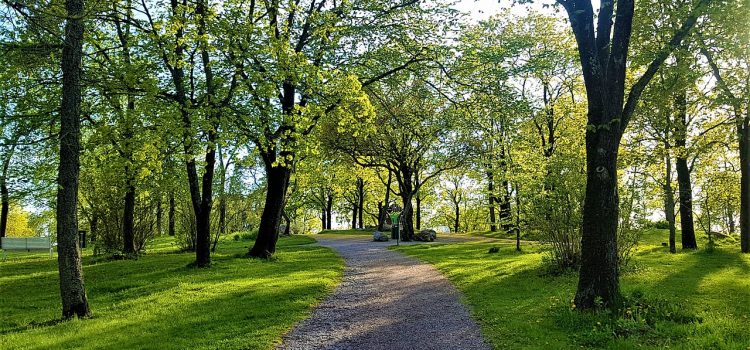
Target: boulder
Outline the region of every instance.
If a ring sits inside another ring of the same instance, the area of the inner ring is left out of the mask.
[[[390,240],[389,235],[388,235],[385,233],[379,231],[375,231],[373,235],[373,241],[380,242],[385,242]]]
[[[414,240],[427,242],[431,242],[435,240],[437,234],[435,230],[430,229],[420,230],[419,232],[414,234]]]

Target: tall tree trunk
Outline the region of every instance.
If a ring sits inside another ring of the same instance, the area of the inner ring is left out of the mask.
[[[460,224],[460,203],[458,202],[454,202],[455,208],[455,215],[454,228],[454,232],[457,233],[459,232]]]
[[[495,189],[494,188],[494,174],[491,170],[487,172],[488,184],[489,212],[490,232],[497,232],[497,223],[496,218],[495,207],[496,203],[494,193]]]
[[[671,182],[672,167],[671,166],[671,158],[668,145],[666,145],[665,166],[664,201],[664,206],[665,215],[669,228],[669,249],[671,253],[676,253],[676,244],[675,240],[676,236],[675,213],[675,209],[674,193]]]
[[[208,140],[205,152],[205,163],[200,193],[195,189],[195,195],[193,199],[196,217],[196,257],[195,266],[200,267],[209,267],[211,263],[210,251],[211,245],[210,219],[213,197],[213,179],[215,171],[216,153],[216,145],[218,138],[218,112],[213,102],[216,94],[208,50],[206,41],[200,43],[200,54],[205,81],[206,97],[206,106],[209,107],[208,118],[210,125],[207,130]],[[207,26],[205,22],[206,14],[206,6],[204,0],[197,2],[195,13],[199,15],[198,32],[199,36],[205,35]],[[197,175],[195,179],[197,186]]]
[[[387,209],[390,204],[390,196],[392,180],[392,173],[389,169],[388,174],[388,179],[385,188],[385,193],[384,202],[379,207],[378,231],[383,231],[385,223],[388,221],[388,216]]]
[[[136,254],[135,245],[134,229],[135,201],[135,186],[132,185],[132,179],[129,179],[126,188],[126,192],[124,198],[123,223],[123,254],[128,255],[132,255]],[[129,172],[126,166],[126,173],[130,173]]]
[[[222,235],[226,233],[226,214],[227,210],[226,199],[226,174],[228,166],[224,163],[223,154],[221,148],[217,147],[218,154],[221,174],[220,182],[219,205],[219,230]]]
[[[402,194],[402,202],[403,208],[401,214],[401,224],[399,228],[400,232],[400,237],[401,241],[412,241],[414,234],[414,210],[412,204],[412,196],[411,192],[406,194]]]
[[[351,229],[353,230],[357,228],[357,220],[358,208],[356,203],[357,201],[358,200],[354,199],[354,203],[352,207],[352,214]]]
[[[358,216],[358,229],[364,229],[363,215],[364,211],[365,193],[365,186],[363,178],[358,178],[358,211],[359,209]]]
[[[258,237],[247,255],[254,257],[267,259],[273,256],[276,250],[276,242],[278,241],[279,227],[282,213],[284,206],[291,173],[291,169],[283,166],[278,165],[274,166],[272,157],[266,156],[270,159],[265,161],[267,185],[267,191],[264,208],[261,217]]]
[[[675,145],[678,149],[676,160],[676,167],[679,192],[681,236],[682,249],[697,249],[697,244],[694,226],[692,196],[692,191],[691,176],[686,153],[685,152],[688,123],[687,116],[687,98],[685,89],[681,89],[676,98],[677,116],[676,120],[677,125],[677,129],[675,133]]]
[[[4,175],[0,180],[0,199],[1,203],[0,216],[0,248],[2,248],[2,242],[1,238],[6,237],[6,233],[9,213],[9,192]]]
[[[321,231],[323,231],[327,229],[327,220],[326,222],[327,216],[327,210],[325,206],[322,208],[321,215]]]
[[[157,193],[156,218],[156,222],[158,236],[163,234],[163,213],[162,200],[163,198],[161,193]]]
[[[506,232],[510,232],[513,226],[512,219],[513,216],[512,211],[511,197],[510,194],[509,183],[506,179],[502,181],[503,191],[503,196],[502,201],[499,208],[499,217],[502,229]]]
[[[63,74],[62,99],[60,114],[60,156],[58,168],[58,188],[56,208],[58,255],[58,267],[60,278],[60,291],[62,303],[62,319],[69,319],[75,316],[80,318],[90,316],[90,312],[84,282],[78,235],[77,209],[79,172],[81,102],[82,94],[81,81],[84,5],[83,0],[65,0],[67,13],[61,66]]]
[[[289,236],[290,234],[290,230],[291,222],[290,218],[287,213],[286,210],[283,210],[282,213],[282,218],[283,218],[285,222],[285,226],[283,234],[286,236]]]
[[[421,192],[420,171],[418,170],[414,172],[414,186],[413,188],[415,192],[415,199],[416,205],[415,209],[416,213],[416,229],[417,231],[421,230],[421,204],[422,200],[420,191]]]
[[[584,203],[582,233],[582,263],[574,305],[583,310],[596,308],[599,304],[613,309],[621,304],[617,247],[617,233],[619,217],[619,201],[617,189],[617,162],[619,143],[642,94],[662,64],[693,28],[704,8],[712,0],[701,0],[688,16],[666,45],[655,56],[642,76],[637,79],[626,95],[625,87],[635,5],[633,0],[610,2],[604,2],[595,17],[592,1],[558,1],[568,13],[569,22],[577,43],[579,60],[582,69],[588,106],[586,133],[586,195]]]
[[[328,193],[327,197],[326,206],[326,229],[331,231],[332,227],[332,219],[333,199],[333,194]]]
[[[744,253],[750,253],[750,116],[740,122],[738,126],[740,162],[741,179],[740,194],[740,225],[739,225],[741,244],[741,251]],[[749,109],[747,113],[750,113]]]
[[[174,192],[173,191],[169,193],[169,198],[168,221],[168,235],[171,236],[175,236],[175,201]]]
[[[597,300],[601,300],[607,307],[619,304],[620,300],[617,240],[616,242],[619,213],[619,198],[617,190],[617,155],[619,135],[613,135],[608,130],[602,129],[595,132],[589,131],[586,136],[587,168],[587,175],[586,195],[583,208],[582,263],[580,270],[578,289],[574,301],[577,306],[586,309],[596,308]]]

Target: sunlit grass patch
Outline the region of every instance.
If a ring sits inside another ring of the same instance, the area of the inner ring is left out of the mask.
[[[307,315],[315,305],[339,283],[343,269],[343,262],[331,249],[309,244],[315,241],[306,235],[280,238],[276,260],[268,261],[240,257],[253,242],[226,240],[221,242],[210,269],[194,269],[187,266],[195,258],[192,253],[173,253],[177,248],[168,237],[158,239],[150,245],[150,249],[136,260],[106,260],[87,256],[84,260],[84,273],[89,299],[94,315],[92,319],[59,323],[49,322],[60,318],[60,306],[56,260],[43,256],[18,258],[0,263],[0,316],[0,349],[30,348],[132,348],[177,349],[194,348],[217,349],[268,349],[278,342],[282,334]]]
[[[623,274],[621,285],[623,292],[631,301],[618,313],[579,313],[572,302],[578,277],[574,272],[556,276],[549,274],[543,261],[543,246],[528,247],[522,252],[515,252],[511,243],[480,242],[393,247],[402,252],[434,265],[460,289],[489,342],[497,349],[532,348],[566,349],[595,348],[625,349],[638,348],[662,349],[666,347],[682,349],[746,349],[750,344],[750,335],[746,328],[750,320],[750,256],[740,254],[738,247],[721,247],[712,252],[701,250],[669,254],[668,248],[652,244],[658,240],[653,239],[641,245],[633,261],[639,268]],[[488,253],[489,247],[500,246],[499,253]]]

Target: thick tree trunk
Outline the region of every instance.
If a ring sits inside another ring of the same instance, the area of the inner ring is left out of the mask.
[[[157,234],[162,236],[163,232],[163,215],[162,198],[163,200],[161,193],[157,193],[156,217]]]
[[[169,197],[168,221],[168,235],[171,236],[175,236],[175,201],[174,192],[170,192]]]
[[[677,156],[676,165],[679,190],[680,216],[682,249],[697,249],[697,244],[694,226],[693,216],[691,176],[686,158]]]
[[[356,203],[352,206],[352,214],[351,229],[353,230],[357,228],[357,222],[358,208],[356,204]],[[356,202],[356,198],[355,201]]]
[[[503,231],[510,232],[513,227],[512,218],[513,217],[512,210],[511,198],[510,194],[509,183],[506,179],[502,181],[503,191],[503,196],[502,201],[499,208],[499,217],[501,225]]]
[[[677,126],[677,132],[675,132],[675,145],[678,149],[676,160],[676,167],[679,192],[681,236],[682,249],[697,249],[697,244],[694,226],[692,196],[692,191],[691,176],[685,151],[687,130],[688,126],[687,115],[687,103],[686,90],[682,89],[678,94],[676,98],[677,116],[676,120]]]
[[[266,165],[267,193],[264,208],[261,217],[258,236],[253,247],[249,250],[248,255],[252,257],[268,259],[273,256],[276,250],[276,243],[278,240],[278,231],[288,188],[291,173],[291,169],[281,166],[275,166],[269,161]]]
[[[400,232],[400,237],[401,241],[412,241],[414,234],[414,222],[413,220],[414,212],[412,204],[412,196],[410,192],[405,195],[401,195],[403,208],[401,214],[401,224],[399,228]]]
[[[135,203],[135,188],[132,184],[133,179],[129,179],[126,188],[126,192],[124,198],[123,223],[123,254],[128,255],[132,255],[136,254],[135,246],[134,227]],[[126,168],[126,174],[128,171]]]
[[[385,188],[385,194],[384,201],[379,207],[378,231],[383,231],[385,223],[388,221],[388,216],[387,209],[390,204],[390,196],[392,180],[392,173],[389,169],[388,179]]]
[[[88,317],[90,313],[84,282],[78,236],[77,206],[79,169],[81,104],[82,92],[81,86],[82,46],[84,28],[83,24],[84,6],[83,0],[66,0],[67,18],[65,28],[65,37],[61,63],[63,75],[62,98],[60,113],[60,156],[58,168],[58,188],[56,208],[58,255],[58,267],[60,278],[60,289],[62,304],[62,319],[68,319],[74,317]]]
[[[282,218],[284,219],[285,223],[285,228],[283,233],[285,236],[289,236],[291,231],[290,230],[291,222],[290,218],[286,212],[286,210],[283,210],[282,213]]]
[[[365,190],[365,186],[363,178],[358,178],[358,229],[364,229],[364,224],[363,220],[364,214]]]
[[[327,212],[326,207],[323,207],[321,213],[321,231],[323,231],[327,229],[327,220],[326,222],[327,216]]]
[[[489,210],[489,214],[490,232],[496,232],[497,228],[495,208],[496,203],[494,193],[494,175],[492,171],[487,172],[488,182],[488,188]]]
[[[331,231],[332,227],[332,219],[333,199],[333,195],[329,194],[327,198],[326,207],[326,229]]]
[[[619,135],[614,135],[612,131],[603,128],[595,131],[588,131],[586,135],[587,174],[586,194],[583,211],[582,240],[582,262],[580,270],[578,287],[574,301],[576,306],[583,309],[597,308],[597,301],[603,302],[605,306],[611,307],[620,303],[619,277],[617,245],[617,233],[619,213],[619,201],[617,189],[617,154],[619,143]]]
[[[671,253],[676,253],[676,240],[675,209],[674,193],[671,182],[672,167],[671,166],[671,157],[669,154],[669,149],[667,146],[667,153],[665,157],[665,183],[663,188],[664,192],[664,209],[665,215],[669,228],[669,249]]]
[[[454,228],[454,232],[457,233],[459,232],[460,224],[460,207],[459,203],[455,203],[455,215]]]
[[[741,251],[744,253],[750,253],[750,122],[747,118],[740,123],[738,128],[741,178],[740,195],[740,223],[739,227],[741,243]]]
[[[6,233],[9,213],[9,191],[4,177],[0,179],[0,199],[1,203],[0,216],[0,238],[6,237]],[[2,248],[1,239],[0,240],[0,248]]]

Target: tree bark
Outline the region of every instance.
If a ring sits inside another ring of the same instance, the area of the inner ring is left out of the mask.
[[[331,231],[332,227],[332,219],[333,199],[334,199],[332,194],[328,194],[327,196],[326,207],[326,229]]]
[[[587,164],[586,168],[587,184],[583,211],[582,260],[580,271],[578,288],[574,301],[576,306],[585,309],[597,308],[597,300],[610,307],[620,303],[618,256],[616,242],[619,213],[619,198],[617,190],[617,154],[619,135],[613,135],[610,130],[601,129],[593,132],[589,131],[586,136]]]
[[[688,124],[687,115],[687,98],[685,89],[681,89],[676,98],[677,116],[676,120],[677,125],[677,129],[675,133],[675,145],[678,149],[676,160],[676,165],[679,195],[679,205],[682,249],[697,249],[697,244],[694,226],[691,175],[685,150]]]
[[[258,237],[253,246],[247,254],[251,257],[267,259],[273,256],[276,250],[276,244],[279,235],[278,231],[282,213],[284,206],[291,173],[291,169],[280,165],[273,166],[273,160],[271,156],[266,156],[266,168],[267,190],[264,208],[261,217]]]
[[[358,178],[358,211],[359,209],[358,216],[358,229],[364,229],[363,215],[364,211],[365,193],[365,186],[363,178]]]
[[[454,228],[454,232],[457,233],[459,232],[460,224],[460,208],[459,203],[455,203],[455,215]]]
[[[740,192],[740,223],[739,227],[742,253],[750,253],[750,118],[744,118],[738,125],[739,144],[741,179]]]
[[[78,184],[80,165],[79,155],[80,151],[80,125],[82,90],[81,84],[82,66],[82,50],[84,27],[83,23],[84,7],[83,0],[66,0],[67,17],[65,27],[65,37],[61,64],[63,75],[62,100],[60,112],[60,156],[58,168],[58,189],[56,207],[58,253],[58,267],[60,278],[60,291],[62,303],[62,319],[69,319],[76,316],[80,318],[91,316],[84,281],[78,235],[77,206],[78,196]]]
[[[503,199],[500,204],[499,211],[499,217],[501,225],[503,231],[510,232],[513,227],[512,218],[512,208],[509,184],[507,180],[502,180],[503,190]]]
[[[385,195],[384,202],[379,207],[378,231],[383,231],[384,226],[388,219],[387,209],[390,204],[390,196],[392,180],[392,173],[389,169],[388,174],[388,178],[387,182],[385,186]]]
[[[135,245],[134,228],[135,204],[135,188],[130,181],[134,181],[128,178],[128,183],[126,186],[126,192],[124,198],[123,223],[123,254],[128,255],[136,255]],[[126,166],[126,173],[129,172]]]
[[[284,219],[285,223],[285,228],[283,233],[285,236],[289,236],[290,234],[290,230],[291,222],[290,218],[286,212],[286,210],[283,210],[282,213],[282,218]]]
[[[400,237],[401,241],[412,241],[414,234],[414,222],[413,220],[414,212],[412,204],[412,196],[411,192],[401,196],[403,208],[401,214],[401,224],[399,228],[400,232]]]
[[[323,231],[327,229],[327,220],[326,222],[327,216],[327,210],[325,206],[322,208],[321,215],[321,231]]]
[[[156,218],[157,234],[162,236],[163,232],[163,220],[162,193],[157,194]]]
[[[174,192],[170,192],[169,197],[168,221],[168,235],[171,236],[175,236],[175,203]]]
[[[354,202],[355,202],[352,207],[352,214],[351,229],[353,230],[357,228],[357,223],[358,207],[356,203],[357,200],[355,198]]]
[[[489,208],[490,232],[496,232],[497,228],[495,208],[496,203],[494,193],[494,175],[492,171],[487,171],[488,183],[488,188]]]
[[[0,216],[0,238],[5,237],[6,237],[6,233],[9,213],[9,192],[4,175],[0,180],[0,199],[1,203]],[[0,248],[2,248],[2,240],[0,239]]]
[[[671,177],[672,172],[671,159],[670,152],[669,154],[670,147],[666,144],[665,149],[666,153],[665,158],[665,183],[663,187],[664,191],[664,206],[665,215],[669,228],[669,249],[671,253],[676,253],[676,236],[675,213],[675,203]]]

